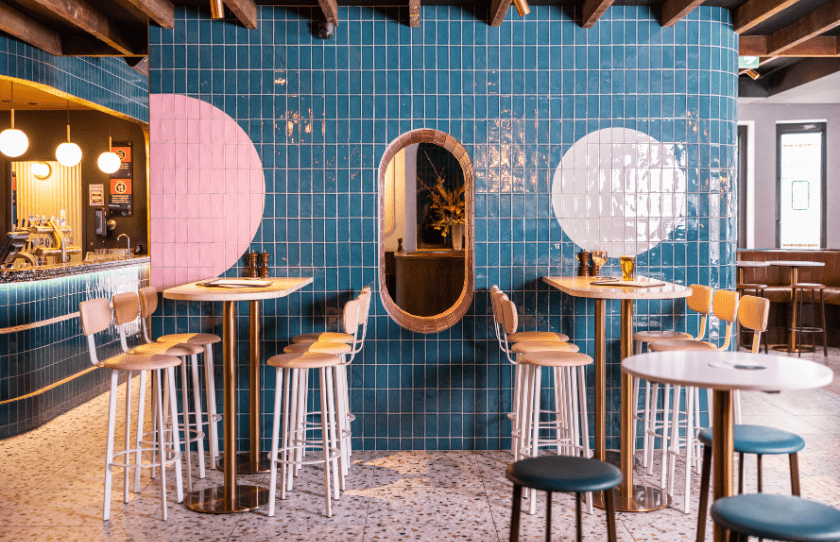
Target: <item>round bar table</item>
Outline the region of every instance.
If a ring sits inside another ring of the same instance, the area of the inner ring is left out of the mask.
[[[241,465],[242,472],[260,472],[263,468],[260,455],[260,352],[260,300],[284,297],[313,282],[313,277],[271,278],[258,279],[212,279],[199,281],[163,290],[164,297],[172,300],[223,302],[223,352],[224,388],[223,398],[224,408],[224,455],[220,463],[224,470],[224,485],[188,493],[185,497],[185,507],[197,512],[223,514],[253,510],[268,501],[268,490],[249,485],[237,485],[236,480],[237,468]],[[238,301],[250,301],[249,327],[250,331],[250,451],[243,458],[236,453],[236,306]],[[213,287],[202,285],[216,281],[269,281],[269,286]]]
[[[622,362],[622,374],[654,382],[713,389],[712,451],[714,499],[733,495],[733,426],[733,390],[777,391],[813,389],[832,383],[834,373],[826,366],[799,358],[743,352],[721,351],[674,351],[648,353],[631,356]],[[716,525],[714,529],[714,542],[724,542],[726,534],[724,529]]]
[[[621,279],[602,285],[592,283],[603,282],[603,277],[587,277],[569,276],[565,277],[543,277],[543,281],[569,295],[576,297],[591,298],[595,300],[595,400],[594,409],[595,429],[594,433],[595,457],[600,460],[606,460],[605,437],[606,407],[606,338],[605,301],[609,299],[621,299],[621,360],[633,354],[633,321],[634,299],[655,300],[685,298],[691,295],[691,289],[685,286],[664,282],[654,287],[623,287]],[[621,374],[621,442],[622,450],[620,467],[624,477],[615,502],[616,510],[631,512],[651,511],[669,506],[670,500],[667,493],[656,488],[633,484],[634,457],[632,453],[632,444],[635,437],[632,433],[634,409],[632,402],[632,376]],[[599,492],[593,496],[595,506],[603,508],[603,493]]]
[[[798,271],[800,267],[824,267],[826,263],[815,261],[796,261],[781,260],[777,261],[767,261],[767,265],[778,267],[786,267],[790,269],[791,303],[792,304],[791,311],[792,316],[791,323],[791,327],[787,351],[792,352],[796,351],[796,332],[794,328],[796,324],[798,311],[797,305],[794,299],[794,295],[793,286],[798,283]]]

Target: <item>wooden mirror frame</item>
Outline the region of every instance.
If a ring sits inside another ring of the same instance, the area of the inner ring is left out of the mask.
[[[459,322],[470,307],[474,293],[474,170],[467,151],[460,142],[450,135],[434,129],[418,129],[401,135],[388,146],[381,160],[379,168],[378,197],[378,217],[379,289],[380,297],[385,308],[394,321],[404,328],[421,333],[433,333],[447,329]],[[431,143],[439,146],[450,152],[460,164],[464,175],[465,197],[465,280],[461,294],[455,303],[443,313],[434,316],[426,317],[413,315],[400,308],[391,297],[386,284],[385,265],[385,248],[383,238],[384,195],[387,169],[396,154],[408,146],[419,143]]]

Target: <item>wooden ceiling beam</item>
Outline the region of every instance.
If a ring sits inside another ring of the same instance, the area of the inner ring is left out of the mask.
[[[228,8],[244,27],[251,29],[256,29],[258,20],[257,7],[253,0],[224,0],[224,3]],[[320,0],[323,7],[324,1],[330,1],[328,0]]]
[[[512,0],[493,0],[491,5],[490,14],[490,26],[494,26],[496,27],[501,26],[512,3]]]
[[[662,27],[669,27],[673,26],[687,15],[693,10],[704,2],[704,0],[666,0],[661,7],[661,12],[660,23]]]
[[[326,21],[336,25],[338,24],[338,11],[337,0],[318,0],[325,19]]]
[[[144,56],[146,52],[146,25],[142,24],[143,47],[139,50],[132,45],[126,37],[127,32],[114,26],[106,16],[95,10],[88,4],[82,0],[32,0],[37,4],[59,17],[66,23],[86,32],[114,48],[120,55],[135,56]],[[138,32],[132,36],[139,47],[141,41]]]
[[[840,38],[836,36],[817,36],[792,47],[786,49],[776,54],[771,54],[768,42],[770,36],[757,35],[743,36],[739,37],[739,56],[757,56],[766,58],[791,57],[834,57],[840,55]]]
[[[143,14],[163,28],[168,29],[174,28],[174,4],[168,0],[117,0],[117,4],[123,4],[132,7]]]
[[[833,29],[840,26],[840,0],[835,0],[813,11],[806,16],[787,26],[769,35],[767,39],[767,54],[771,56],[778,55],[786,50],[796,46]]]
[[[750,0],[733,11],[733,20],[735,32],[740,34],[749,30],[780,13],[784,10],[800,1],[801,0]]]
[[[62,56],[62,46],[59,34],[4,3],[0,3],[0,30],[30,45],[55,56]]]
[[[416,28],[420,26],[420,0],[409,0],[409,27]]]
[[[587,0],[583,3],[581,25],[584,28],[590,28],[594,26],[600,18],[613,3],[615,0]]]

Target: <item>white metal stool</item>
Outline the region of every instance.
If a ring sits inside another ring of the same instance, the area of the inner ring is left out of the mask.
[[[275,398],[271,450],[271,466],[268,515],[274,517],[277,485],[277,465],[281,464],[280,489],[280,498],[285,500],[287,489],[292,490],[294,469],[306,464],[324,464],[325,516],[332,517],[332,500],[340,499],[339,486],[344,486],[342,439],[338,437],[338,429],[336,404],[342,401],[333,384],[341,359],[334,355],[311,352],[276,355],[268,359],[268,365],[276,368]],[[320,385],[320,423],[307,422],[307,399],[308,393],[307,376],[310,370],[318,370]],[[303,452],[307,449],[320,448],[323,452],[320,458],[309,460],[304,459]],[[307,439],[307,431],[321,430],[320,442],[314,439]],[[282,444],[280,440],[281,397],[283,422]]]
[[[96,350],[95,334],[105,330],[110,326],[111,310],[108,300],[100,298],[80,303],[79,309],[82,332],[87,338],[91,364],[111,369],[111,377],[105,469],[103,520],[108,522],[110,515],[113,467],[124,467],[124,502],[128,502],[130,469],[159,467],[161,472],[160,478],[162,519],[167,520],[166,475],[166,466],[174,463],[175,469],[177,502],[183,502],[183,490],[180,443],[178,439],[178,415],[175,397],[174,368],[182,363],[177,357],[156,354],[146,355],[121,354],[100,362]],[[140,443],[143,432],[143,402],[140,402],[136,432],[135,446],[131,447],[131,380],[133,372],[140,372],[140,394],[144,394],[146,374],[149,370],[157,374],[153,385],[157,403],[165,408],[157,409],[158,425],[163,426],[163,412],[167,407],[174,425],[167,443],[163,431],[157,432],[157,441],[153,447],[142,447]],[[120,376],[123,372],[127,376],[126,389],[124,450],[115,453],[114,446],[117,392]],[[157,452],[160,461],[143,464],[141,457],[144,452]],[[161,385],[164,370],[168,387],[167,401],[162,396]]]
[[[161,343],[174,344],[186,344],[192,346],[199,346],[203,348],[204,356],[205,380],[205,390],[207,410],[202,423],[208,426],[211,462],[211,469],[217,469],[219,457],[219,434],[218,425],[222,418],[222,414],[217,411],[215,381],[215,371],[213,351],[213,345],[221,342],[221,337],[215,334],[203,333],[182,333],[159,336],[156,341]],[[151,337],[149,319],[156,310],[158,305],[158,297],[157,290],[153,287],[144,287],[139,292],[142,330],[145,342],[153,342]]]
[[[636,355],[642,353],[644,345],[660,341],[667,340],[702,340],[706,334],[708,316],[712,313],[713,288],[701,285],[694,284],[690,285],[692,293],[686,300],[688,308],[701,316],[696,336],[688,333],[671,330],[650,330],[638,331],[633,334]],[[645,382],[644,408],[639,409],[640,379],[634,377],[633,398],[633,404],[636,409],[634,413],[632,434],[637,436],[637,422],[641,421],[643,425],[643,451],[642,466],[647,468],[649,455],[647,432],[650,422],[650,403],[652,390],[650,382]],[[653,389],[658,391],[659,387],[655,384]],[[636,441],[634,437],[634,453],[636,448]]]
[[[520,457],[538,457],[540,446],[555,446],[557,455],[569,455],[590,457],[588,422],[586,399],[585,366],[594,363],[590,356],[581,353],[557,351],[545,351],[521,356],[518,367],[522,373],[523,386],[517,418],[522,420]],[[548,368],[553,375],[554,410],[542,407],[542,368]],[[536,513],[536,490],[531,495],[530,515]],[[540,437],[541,430],[556,432],[553,439]],[[591,495],[587,497],[588,508],[591,513],[592,500]],[[542,413],[554,419],[541,420]]]
[[[193,442],[197,443],[200,479],[205,477],[204,446],[204,434],[202,430],[202,415],[198,382],[197,354],[203,352],[201,347],[185,344],[153,343],[145,343],[133,348],[128,347],[126,327],[136,321],[141,312],[138,294],[131,292],[113,295],[112,300],[114,311],[114,321],[118,330],[123,351],[129,354],[151,355],[158,354],[178,357],[181,363],[182,395],[184,438],[183,438],[187,471],[188,491],[192,491],[192,463],[190,446]],[[145,400],[145,390],[141,389],[140,400],[140,411],[138,423],[142,426]],[[153,443],[155,438],[153,434],[160,426],[155,425],[153,432],[142,436],[140,440],[144,443]],[[187,374],[188,356],[191,360],[190,364],[192,379],[191,386]],[[193,406],[190,412],[189,387],[192,386]],[[140,470],[135,472],[135,484],[139,487]],[[171,424],[169,417],[165,416],[166,425],[163,431],[167,431]],[[159,403],[153,401],[153,415],[155,417]],[[180,434],[175,435],[180,440]]]

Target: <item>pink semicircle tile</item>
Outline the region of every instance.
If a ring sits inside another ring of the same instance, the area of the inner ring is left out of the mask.
[[[218,276],[237,263],[239,258],[248,248],[262,221],[265,197],[265,177],[258,151],[244,130],[226,113],[207,102],[186,96],[171,94],[151,94],[150,99],[150,169],[156,172],[150,179],[150,193],[163,196],[152,198],[149,217],[156,226],[150,245],[152,285],[163,288],[189,281]]]

